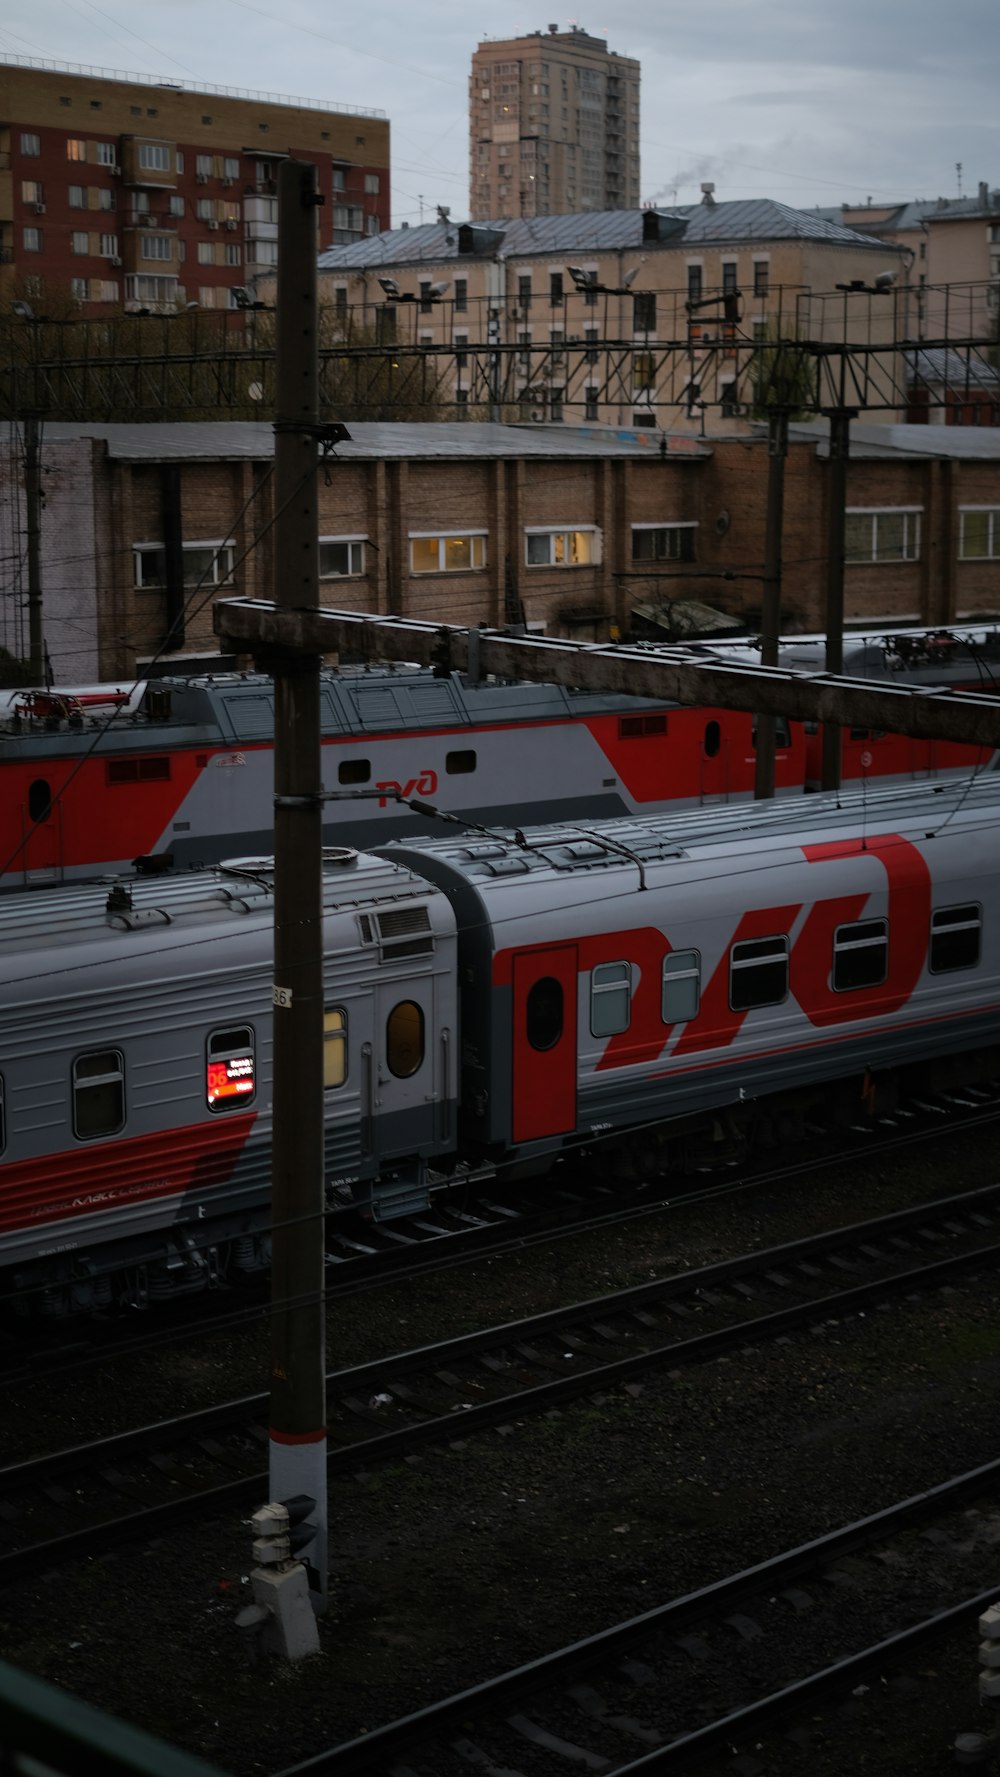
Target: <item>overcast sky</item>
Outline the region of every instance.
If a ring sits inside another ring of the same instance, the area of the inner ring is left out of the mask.
[[[325,0],[284,0],[276,7],[245,0],[161,0],[149,9],[115,0],[5,0],[0,15],[0,54],[72,64],[383,110],[392,123],[392,222],[434,220],[436,204],[447,204],[458,221],[468,213],[467,80],[476,43],[575,22],[642,64],[641,190],[643,201],[696,203],[702,181],[714,180],[718,199],[768,196],[799,207],[974,194],[981,179],[1000,187],[998,96],[1000,89],[1000,10],[989,0],[721,0],[621,0],[613,7],[568,18],[552,12],[461,0],[372,0],[348,6]]]

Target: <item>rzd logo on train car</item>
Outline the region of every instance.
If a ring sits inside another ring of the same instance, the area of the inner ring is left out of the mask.
[[[416,776],[402,783],[395,780],[381,780],[376,782],[375,787],[380,793],[378,806],[383,809],[399,801],[406,801],[415,796],[425,798],[435,793],[438,786],[438,775],[433,769],[425,768]]]

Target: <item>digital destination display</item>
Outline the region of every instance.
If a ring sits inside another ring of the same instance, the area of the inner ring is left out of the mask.
[[[252,1053],[207,1062],[207,1098],[210,1107],[252,1095],[254,1091],[254,1059]]]

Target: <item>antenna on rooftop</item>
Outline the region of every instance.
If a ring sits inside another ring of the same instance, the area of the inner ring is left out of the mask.
[[[963,163],[959,161],[955,163],[956,167],[957,183],[958,197],[961,198],[963,194],[962,189],[962,185]]]

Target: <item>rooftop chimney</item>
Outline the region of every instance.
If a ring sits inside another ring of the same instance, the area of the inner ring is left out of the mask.
[[[715,184],[710,182],[708,183],[702,183],[700,188],[702,193],[702,203],[710,208],[715,205]]]

